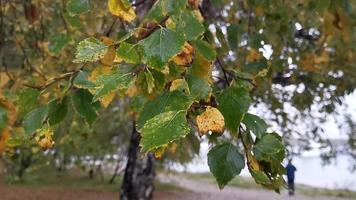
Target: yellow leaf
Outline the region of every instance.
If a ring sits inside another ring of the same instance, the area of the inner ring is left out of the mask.
[[[198,9],[200,4],[200,0],[188,0],[188,2],[191,8],[194,9]]]
[[[192,74],[197,77],[208,82],[208,83],[212,83],[212,75],[213,63],[204,58],[200,53],[196,53],[194,59],[192,66]]]
[[[104,107],[106,108],[114,99],[116,94],[115,92],[112,92],[108,94],[99,99],[100,102],[103,106]]]
[[[38,130],[36,135],[35,139],[37,143],[42,149],[42,150],[46,150],[52,148],[54,148],[53,147],[55,143],[53,140],[53,135],[54,133],[52,128],[48,126],[44,126],[44,127]]]
[[[10,133],[8,129],[6,127],[1,134],[0,137],[0,158],[3,151],[4,151],[6,146],[6,142],[10,137]]]
[[[251,169],[258,171],[260,171],[261,167],[260,169],[260,165],[254,156],[252,156],[249,152],[248,155],[248,159],[249,163],[248,164]]]
[[[0,88],[4,87],[8,82],[10,79],[8,75],[4,72],[0,72]]]
[[[17,114],[16,110],[16,106],[10,101],[6,99],[0,95],[0,105],[7,109],[7,124],[9,127],[13,126],[16,120]]]
[[[179,65],[187,65],[191,63],[193,59],[194,49],[188,42],[185,42],[185,43],[181,52],[177,55],[172,58],[172,61]]]
[[[213,107],[208,106],[204,112],[202,114],[198,115],[196,119],[199,131],[200,134],[203,135],[207,134],[210,130],[213,134],[214,133],[222,134],[224,131],[225,124],[223,115],[221,113],[219,110]]]
[[[7,111],[7,124],[6,126],[0,134],[0,157],[6,146],[6,142],[10,137],[10,131],[8,130],[11,130],[16,121],[17,114],[15,105],[10,101],[4,98],[0,92],[0,105],[6,109]]]
[[[170,87],[170,91],[178,90],[183,92],[187,94],[190,94],[189,87],[187,83],[184,79],[177,79],[172,82]]]
[[[258,51],[254,48],[252,48],[249,52],[249,53],[246,59],[248,62],[251,62],[259,60],[262,58],[262,53]]]
[[[107,51],[103,58],[101,58],[101,63],[105,65],[112,65],[114,63],[116,56],[116,49],[112,46],[110,46]]]
[[[113,62],[116,63],[120,63],[124,60],[116,54],[114,59]]]
[[[193,10],[192,13],[195,18],[201,23],[205,22],[204,21],[204,18],[201,13],[200,10]]]
[[[94,83],[95,83],[97,78],[101,75],[105,75],[110,74],[111,70],[112,72],[112,67],[106,66],[99,66],[101,67],[96,67],[91,73],[88,78],[88,80]]]
[[[169,75],[170,71],[168,66],[166,66],[163,68],[164,69],[160,71],[165,75]]]
[[[116,56],[116,50],[114,46],[109,46],[109,47],[106,53],[102,59],[101,57],[101,63],[105,65],[112,65],[114,63]],[[102,42],[107,45],[112,45],[114,41],[111,38],[103,36],[102,35],[101,40]]]
[[[88,80],[94,83],[95,83],[97,78],[101,75],[106,75],[111,73],[112,69],[112,67],[106,66],[102,66],[94,69],[91,73],[88,78]],[[99,99],[100,103],[105,107],[106,107],[112,102],[115,97],[115,92],[112,92]],[[93,95],[96,91],[96,89],[91,89],[89,90]]]
[[[174,142],[170,145],[169,150],[172,154],[176,153],[178,145]]]
[[[154,151],[154,155],[156,159],[161,159],[166,150],[168,146],[168,144],[166,144],[160,147],[155,149]]]
[[[167,28],[174,29],[175,29],[176,25],[171,18],[168,18],[165,23]]]
[[[128,88],[125,94],[129,97],[133,97],[137,95],[140,91],[138,85],[137,87],[136,83],[131,83]]]
[[[127,0],[108,0],[108,6],[109,10],[112,14],[121,18],[129,22],[133,21],[136,17],[135,11]]]

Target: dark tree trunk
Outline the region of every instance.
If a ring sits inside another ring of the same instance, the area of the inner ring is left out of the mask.
[[[133,129],[131,137],[130,144],[128,151],[128,159],[126,167],[123,181],[121,189],[120,200],[148,200],[152,199],[153,195],[154,185],[155,172],[154,167],[154,158],[152,154],[148,154],[144,157],[139,154],[139,144],[140,138],[139,134],[136,129],[135,122],[133,122]]]

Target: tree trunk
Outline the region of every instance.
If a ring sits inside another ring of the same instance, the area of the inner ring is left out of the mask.
[[[148,200],[152,199],[153,195],[154,185],[155,172],[154,167],[154,158],[152,154],[148,154],[144,157],[139,155],[139,144],[140,138],[139,134],[136,129],[136,125],[134,120],[133,126],[129,149],[128,150],[128,159],[126,167],[123,181],[121,189],[120,200]]]

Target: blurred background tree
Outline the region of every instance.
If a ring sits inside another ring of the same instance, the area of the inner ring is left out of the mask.
[[[354,93],[356,82],[356,22],[355,1],[345,0],[336,1],[326,0],[321,1],[301,0],[291,2],[282,0],[261,1],[257,0],[188,0],[189,7],[198,7],[200,12],[195,13],[197,17],[203,19],[206,32],[204,36],[217,50],[217,58],[212,73],[214,91],[233,81],[251,87],[257,113],[262,113],[263,118],[270,122],[281,132],[290,155],[309,149],[312,142],[320,143],[322,148],[327,150],[323,157],[327,159],[340,153],[354,156],[355,147],[354,114],[350,111],[340,112],[337,107],[345,104],[345,97]],[[55,127],[54,140],[56,144],[53,149],[42,153],[37,144],[24,144],[24,130],[19,128],[26,115],[35,108],[68,92],[73,83],[72,74],[81,69],[89,76],[89,72],[96,68],[101,67],[103,63],[81,65],[73,63],[75,46],[79,41],[91,35],[104,41],[109,38],[118,39],[142,22],[146,13],[155,4],[155,0],[130,1],[139,17],[131,24],[111,15],[107,8],[107,3],[99,0],[68,0],[56,1],[34,0],[0,0],[1,5],[0,22],[0,63],[1,113],[17,113],[16,121],[10,126],[0,124],[1,131],[0,152],[6,151],[3,159],[12,173],[20,178],[27,168],[34,164],[52,163],[59,171],[73,165],[84,166],[90,177],[100,172],[100,163],[113,160],[114,154],[118,166],[125,163],[133,127],[128,106],[135,106],[133,101],[129,102],[126,98],[117,98],[106,108],[98,106],[99,114],[89,119],[77,110],[78,115],[74,115],[75,101],[71,98],[61,110],[66,115],[65,122]],[[164,155],[155,155],[162,158],[163,163],[175,162],[188,163],[199,150],[199,140],[194,131],[188,138],[178,141],[185,149],[174,143]],[[331,115],[339,118],[340,130],[347,132],[348,144],[341,149],[334,149],[329,140],[327,130],[323,130],[321,125],[327,122],[326,118]],[[17,112],[11,110],[8,101],[15,104]]]

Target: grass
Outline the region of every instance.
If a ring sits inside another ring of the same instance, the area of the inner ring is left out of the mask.
[[[313,187],[301,184],[297,184],[297,190],[298,192],[307,196],[315,197],[318,196],[328,196],[346,198],[352,198],[356,199],[356,192],[346,189],[330,189]]]
[[[53,186],[66,188],[85,189],[104,191],[118,192],[121,185],[122,180],[122,176],[117,176],[113,184],[110,184],[109,181],[111,175],[104,175],[104,181],[99,178],[89,179],[87,173],[86,173],[79,169],[74,169],[63,171],[58,171],[51,167],[48,166],[30,170],[26,173],[22,179],[14,179],[10,177],[0,178],[0,182],[12,185],[26,186],[31,187],[44,187]],[[159,191],[174,191],[183,192],[188,190],[172,184],[166,183],[162,183],[158,181],[155,181],[155,188]]]
[[[112,191],[118,191],[119,186],[118,185],[121,181],[121,177],[117,177],[114,184],[109,184],[107,178],[103,181],[97,178],[93,179],[89,179],[86,173],[78,169],[73,169],[66,171],[58,171],[53,168],[47,167],[42,167],[28,172],[24,175],[22,179],[16,179],[9,177],[6,178],[8,184],[15,185],[20,185],[24,186],[35,187],[54,186],[75,188],[82,189],[90,189]]]
[[[302,184],[297,184],[296,187],[296,192],[303,195],[312,197],[323,196],[339,197],[346,198],[355,198],[356,200],[356,192],[345,189],[333,189],[319,188],[306,185]],[[263,189],[263,187],[257,184],[250,178],[239,176],[235,178],[227,185],[234,187],[244,188],[249,189]],[[194,180],[199,180],[208,182],[216,184],[215,178],[209,173],[185,173],[181,174],[176,174]]]

